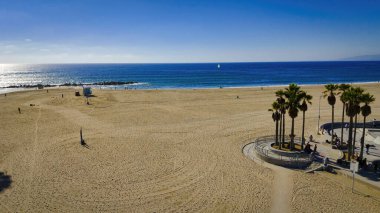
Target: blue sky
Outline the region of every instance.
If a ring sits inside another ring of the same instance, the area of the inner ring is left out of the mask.
[[[0,63],[49,63],[112,62],[129,63],[160,62],[228,62],[251,61],[289,61],[332,60],[359,55],[380,54],[380,1],[370,0],[355,1],[345,0],[246,0],[212,0],[126,0],[122,1],[110,0],[39,0],[0,0]]]

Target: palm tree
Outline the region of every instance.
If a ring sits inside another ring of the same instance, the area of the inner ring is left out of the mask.
[[[289,148],[292,150],[294,149],[294,136],[295,138],[294,131],[294,120],[298,115],[301,98],[302,97],[301,95],[303,92],[297,84],[290,84],[288,88],[285,89],[285,96],[287,99],[288,113],[292,120],[291,129],[290,139],[291,139]]]
[[[301,95],[302,104],[299,107],[299,109],[303,112],[303,116],[302,131],[302,137],[301,148],[303,151],[305,140],[304,136],[305,122],[305,113],[308,109],[308,107],[307,103],[311,104],[311,102],[312,96],[307,94],[306,92],[303,92]]]
[[[375,99],[372,94],[371,96],[369,93],[366,93],[361,96],[361,100],[364,104],[365,105],[361,107],[361,110],[363,118],[363,130],[361,140],[360,157],[362,160],[363,158],[363,153],[365,136],[366,118],[368,116],[371,114],[371,107],[368,105],[376,100]]]
[[[356,96],[355,99],[355,103],[354,107],[355,113],[354,129],[353,131],[354,135],[352,143],[352,154],[356,153],[355,152],[356,134],[356,129],[358,121],[358,116],[360,113],[360,109],[361,97],[363,94],[364,90],[362,88],[358,87],[357,87],[355,88],[354,88]]]
[[[344,93],[344,97],[346,101],[347,106],[346,107],[346,115],[350,117],[349,131],[348,146],[348,160],[351,160],[351,158],[354,148],[352,145],[353,145],[353,136],[352,138],[354,118],[357,113],[357,109],[358,103],[359,102],[358,98],[360,95],[361,88],[350,88]]]
[[[343,136],[344,122],[345,108],[346,104],[346,100],[344,99],[344,95],[343,95],[351,86],[348,84],[340,84],[339,86],[339,90],[341,93],[340,99],[342,103],[343,107],[342,114],[341,133],[341,138],[340,136],[342,143],[343,141]]]
[[[287,108],[286,102],[284,98],[285,93],[283,90],[279,90],[275,93],[278,98],[277,99],[278,104],[279,102],[280,108],[281,117],[280,124],[280,148],[282,147],[285,141],[285,116]]]
[[[282,113],[283,115],[282,107],[280,103],[281,102],[280,98],[277,98],[277,102],[279,105],[280,120],[279,125],[279,137],[278,135],[279,139],[278,137],[279,143],[279,149],[283,148],[281,147],[282,145],[282,128],[283,118]]]
[[[279,111],[280,107],[279,103],[275,101],[275,102],[272,103],[272,108],[268,110],[274,113],[272,113],[272,118],[275,123],[276,123],[275,138],[275,143],[278,147],[279,143],[278,138],[278,123],[280,119],[280,115]]]
[[[332,107],[332,113],[331,134],[331,142],[333,142],[334,130],[334,106],[336,102],[336,96],[335,98],[336,92],[334,92],[338,89],[338,85],[336,84],[329,84],[325,85],[325,87],[326,90],[322,93],[324,93],[324,97],[328,97],[328,102]]]
[[[357,118],[361,111],[360,103],[362,102],[358,101],[355,106],[355,113],[354,124],[353,129],[354,127],[353,134],[353,155],[355,152],[356,137],[357,133]],[[359,94],[361,95],[358,97],[359,99],[362,94]]]

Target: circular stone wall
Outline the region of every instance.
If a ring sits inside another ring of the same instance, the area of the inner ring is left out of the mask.
[[[254,143],[254,149],[255,155],[266,162],[281,166],[293,168],[303,168],[309,166],[313,159],[313,154],[308,154],[302,151],[289,151],[279,150],[272,147],[272,145],[275,141],[275,136],[263,136],[265,137],[260,137],[256,139],[253,143]],[[291,137],[286,137],[284,142],[289,142]],[[300,138],[295,138],[295,143],[300,143]]]

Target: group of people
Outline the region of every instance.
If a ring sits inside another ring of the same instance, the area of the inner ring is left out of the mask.
[[[304,150],[307,154],[309,154],[313,152],[314,154],[317,150],[317,145],[315,144],[313,149],[312,151],[310,142],[308,142],[305,147]]]
[[[359,164],[359,168],[367,169],[368,167],[367,162],[367,158],[362,159],[359,157],[355,160],[357,160]]]

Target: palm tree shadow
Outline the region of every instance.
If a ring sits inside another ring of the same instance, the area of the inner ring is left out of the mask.
[[[11,176],[4,173],[5,172],[0,172],[0,193],[4,191],[6,189],[10,187],[12,182],[11,177]]]

